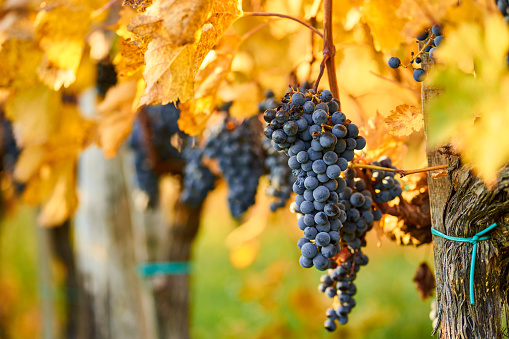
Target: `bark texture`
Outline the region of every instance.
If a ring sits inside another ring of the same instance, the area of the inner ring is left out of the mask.
[[[190,337],[189,329],[190,275],[170,275],[159,278],[158,283],[154,285],[154,293],[159,327],[160,337],[166,339],[174,338],[185,339]],[[168,261],[186,262],[190,261],[192,243],[197,233],[199,228],[202,206],[191,207],[181,203],[177,200],[174,207],[174,219],[169,228],[166,259]]]

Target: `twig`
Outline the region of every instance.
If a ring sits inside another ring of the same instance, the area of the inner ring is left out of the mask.
[[[320,71],[316,81],[315,82],[314,87],[313,89],[316,94],[317,92],[318,86],[323,75],[326,67],[326,61],[328,58],[327,54],[326,56],[325,54],[324,57],[321,62],[320,65]]]
[[[330,90],[335,98],[340,99],[334,60],[335,52],[335,47],[333,43],[332,26],[332,0],[324,0],[324,21],[323,23],[324,27],[323,54],[323,59],[320,66],[320,72],[314,87],[315,92],[317,91],[319,83],[324,72],[324,68],[326,68],[329,81]]]
[[[119,1],[120,0],[110,0],[104,5],[100,8],[92,12],[91,16],[93,17],[91,18],[95,18],[102,14],[105,11],[112,7],[115,3]]]
[[[260,12],[244,12],[243,17],[252,16],[256,16],[275,17],[279,17],[289,19],[297,22],[305,26],[321,37],[323,40],[324,36],[318,29],[317,29],[313,27],[301,19],[291,16],[283,14],[276,13]]]
[[[449,165],[443,165],[421,168],[422,169],[407,170],[403,170],[384,167],[372,165],[360,164],[352,164],[351,167],[354,168],[364,168],[377,170],[381,170],[385,171],[394,172],[398,174],[402,177],[407,175],[412,174],[431,171],[442,169],[445,169],[449,167]]]
[[[326,65],[329,83],[330,90],[336,99],[340,100],[339,90],[338,85],[335,64],[335,56],[336,50],[333,41],[333,28],[332,21],[333,5],[332,0],[324,0],[324,44],[323,53],[326,60]]]
[[[398,81],[385,77],[376,73],[372,71],[370,71],[371,74],[377,77],[390,82],[394,83],[394,84],[403,88],[409,91],[418,98],[420,99],[421,97],[420,93],[419,93],[410,87],[406,85],[404,85]]]
[[[241,40],[242,41],[246,40],[247,39],[257,32],[263,28],[267,26],[275,20],[273,19],[271,20],[269,20],[253,28],[253,29],[242,35]]]

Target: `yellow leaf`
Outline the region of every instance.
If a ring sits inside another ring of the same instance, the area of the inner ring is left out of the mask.
[[[230,70],[234,54],[240,42],[239,36],[224,36],[218,43],[215,50],[210,51],[198,72],[195,78],[194,91],[194,99],[179,105],[181,112],[179,122],[180,129],[186,133],[192,135],[198,135],[203,131],[210,116],[215,110],[216,106],[216,98],[219,85],[226,77]]]
[[[120,77],[125,77],[130,76],[134,74],[144,66],[144,52],[146,51],[146,47],[144,48],[129,39],[119,39],[119,52],[115,58],[113,62],[115,66],[116,71]]]
[[[395,48],[396,48],[405,41],[401,37],[401,32],[408,20],[397,16],[396,12],[401,4],[401,0],[388,1],[384,0],[370,0],[364,4],[362,11],[364,19],[368,25],[371,31],[371,35],[373,36],[375,49],[378,51],[388,52]]]
[[[14,93],[9,97],[5,107],[6,115],[13,123],[13,127],[17,142],[22,147],[29,145],[38,144],[46,142],[57,130],[59,122],[60,108],[60,95],[43,85],[42,85]]]
[[[4,87],[24,89],[32,87],[38,83],[36,72],[36,70],[42,59],[43,54],[36,42],[29,40],[15,38],[7,40],[2,44],[0,52],[0,82],[0,86]]]
[[[37,16],[35,24],[36,26],[36,37],[45,52],[46,60],[41,65],[39,69],[39,75],[42,81],[57,91],[61,86],[67,86],[75,80],[75,75],[79,65],[85,44],[85,38],[89,30],[91,9],[87,7],[81,7],[71,8],[61,5],[49,9],[40,11]]]
[[[133,101],[136,95],[137,85],[136,81],[130,81],[118,84],[114,87],[109,89],[103,102],[97,106],[100,117],[98,129],[99,141],[106,157],[110,158],[115,156],[119,147],[130,133],[138,110],[132,108]]]
[[[56,105],[50,116],[44,109],[31,111],[34,116],[42,116],[41,121],[45,119],[55,121],[51,126],[52,133],[40,139],[28,139],[30,143],[25,144],[15,169],[15,178],[27,184],[22,197],[25,202],[36,205],[42,205],[39,221],[42,226],[56,226],[72,216],[77,206],[76,183],[76,167],[78,156],[82,149],[89,144],[94,135],[94,125],[83,119],[75,105],[65,104],[60,108]],[[13,123],[15,130],[20,121],[14,119]]]
[[[389,125],[391,134],[397,136],[408,136],[414,131],[419,131],[423,126],[423,118],[422,113],[417,107],[404,104],[396,107],[396,109],[391,111],[391,114],[385,119],[385,123]]]
[[[128,6],[133,8],[139,11],[139,12],[143,12],[147,10],[145,9],[150,6],[152,4],[152,0],[123,0],[122,6],[126,7]]]
[[[360,134],[365,137],[367,145],[365,151],[368,159],[375,161],[383,155],[390,157],[394,166],[400,167],[405,156],[407,148],[404,144],[408,137],[403,136],[395,136],[389,133],[389,128],[384,122],[383,116],[377,112],[377,114],[368,121],[366,125],[360,127]]]
[[[457,0],[430,0],[424,1],[406,0],[402,0],[400,8],[398,9],[396,13],[399,17],[407,19],[408,21],[403,30],[403,34],[413,40],[425,29],[430,27],[435,23],[442,22],[448,9],[457,6],[458,2]]]
[[[214,2],[202,0],[195,1],[174,1],[167,4],[157,0],[147,9],[146,14],[133,18],[127,28],[139,38],[152,38],[145,53],[145,65],[144,78],[147,85],[146,90],[146,96],[140,100],[140,104],[150,104],[174,102],[178,100],[185,102],[193,97],[193,79],[205,56],[235,19],[242,13],[238,1],[227,0]]]
[[[196,51],[194,66],[194,73],[199,68],[203,60],[209,51],[213,48],[216,43],[223,35],[233,22],[238,18],[242,16],[242,8],[240,0],[221,0],[219,1],[215,0],[212,4],[211,14],[203,26],[200,38]]]

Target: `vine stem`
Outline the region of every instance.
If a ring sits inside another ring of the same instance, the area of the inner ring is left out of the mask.
[[[276,17],[284,18],[292,20],[297,22],[303,25],[318,35],[323,39],[324,39],[324,35],[317,29],[313,27],[301,19],[299,18],[288,15],[278,13],[260,12],[244,12],[243,17],[253,16]]]
[[[336,50],[333,41],[332,15],[333,5],[333,0],[324,0],[323,6],[324,10],[324,19],[323,24],[324,28],[323,51],[323,59],[320,66],[320,72],[314,87],[315,92],[317,91],[319,83],[326,68],[328,77],[330,90],[332,93],[334,98],[340,99],[335,64],[335,59],[334,59]]]
[[[351,167],[354,168],[365,168],[370,169],[387,171],[391,172],[395,172],[401,176],[402,177],[407,175],[412,174],[431,171],[442,169],[447,169],[449,165],[443,165],[421,168],[422,169],[406,170],[402,170],[384,167],[372,165],[358,164],[352,164]]]

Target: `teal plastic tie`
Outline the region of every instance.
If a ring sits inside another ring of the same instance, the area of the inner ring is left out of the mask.
[[[490,231],[497,226],[497,223],[494,223],[482,231],[478,232],[472,237],[468,238],[456,237],[448,236],[442,233],[435,229],[431,228],[431,231],[433,235],[439,236],[452,241],[463,242],[467,242],[473,244],[472,253],[471,265],[470,270],[470,304],[475,306],[474,289],[474,278],[475,266],[477,247],[477,242],[487,240],[491,238],[488,236],[481,236]]]
[[[140,276],[145,278],[149,277],[165,275],[180,275],[189,274],[191,270],[190,263],[188,262],[156,262],[154,263],[145,263],[137,265],[137,270]]]

